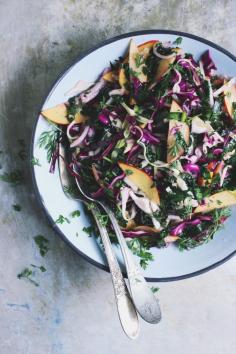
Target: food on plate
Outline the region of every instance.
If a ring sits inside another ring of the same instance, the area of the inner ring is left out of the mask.
[[[179,39],[173,43],[156,40],[149,41],[139,45],[132,39],[125,57],[116,60],[109,68],[105,68],[96,82],[88,85],[86,90],[53,108],[46,109],[41,113],[45,118],[58,125],[57,138],[64,137],[69,143],[72,161],[76,164],[80,181],[95,199],[104,198],[114,211],[123,233],[134,252],[144,258],[152,259],[148,248],[155,246],[159,248],[174,242],[181,250],[192,248],[212,239],[215,233],[223,224],[230,214],[229,206],[236,204],[236,80],[217,74],[215,63],[209,51],[204,52],[198,62],[191,53],[186,53],[178,47]],[[58,155],[56,150],[51,155],[53,169]]]

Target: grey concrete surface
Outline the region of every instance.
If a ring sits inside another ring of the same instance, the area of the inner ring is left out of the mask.
[[[235,26],[236,2],[228,0],[195,1],[191,0],[152,0],[148,1],[108,0],[49,0],[0,0],[0,151],[1,172],[18,169],[23,170],[24,180],[22,184],[15,187],[0,181],[1,206],[0,211],[0,354],[144,354],[236,354],[235,320],[236,316],[236,258],[231,260],[219,268],[193,279],[160,285],[159,297],[163,311],[163,320],[159,326],[152,326],[142,323],[141,334],[137,341],[130,341],[123,335],[118,322],[109,275],[91,265],[79,257],[54,233],[37,204],[33,193],[27,161],[31,131],[39,105],[58,74],[84,50],[105,39],[131,30],[157,28],[183,30],[210,39],[236,54]],[[19,272],[31,263],[47,267],[46,273],[37,272],[35,279],[40,283],[39,287],[16,277]],[[50,250],[44,259],[40,256],[33,240],[36,234],[44,234],[50,241]],[[24,139],[26,146],[26,159],[22,160],[19,156],[22,146],[18,139]],[[22,212],[14,211],[11,204],[21,204]]]

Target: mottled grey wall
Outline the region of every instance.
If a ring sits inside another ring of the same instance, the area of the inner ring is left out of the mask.
[[[236,261],[232,260],[220,268],[197,278],[175,283],[161,284],[160,297],[163,313],[163,322],[158,326],[150,326],[143,324],[140,338],[134,343],[125,338],[119,327],[109,276],[81,259],[55,235],[39,208],[33,195],[27,161],[31,132],[37,111],[50,86],[62,70],[84,50],[107,38],[129,31],[156,28],[181,30],[205,37],[221,45],[236,55],[235,29],[236,1],[156,0],[145,1],[105,0],[101,1],[51,0],[0,0],[0,151],[1,172],[22,169],[24,176],[23,184],[13,187],[0,181],[0,235],[1,239],[0,256],[0,354],[139,354],[143,353],[156,354],[231,354],[236,352],[235,322],[236,312]],[[40,284],[39,288],[15,277],[21,270],[31,263],[47,267],[46,273],[37,272],[36,279]],[[50,241],[50,250],[45,258],[40,257],[32,237],[43,233]],[[22,160],[18,155],[24,148],[18,139],[25,139],[26,160]],[[22,212],[14,211],[11,204],[21,204]]]

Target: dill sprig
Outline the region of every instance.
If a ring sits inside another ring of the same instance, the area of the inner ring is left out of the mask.
[[[57,143],[59,140],[61,134],[61,130],[57,127],[58,126],[52,125],[52,130],[50,131],[46,131],[42,132],[39,138],[39,142],[38,143],[40,148],[44,148],[46,150],[47,154],[47,161],[50,162],[52,158],[54,152],[56,148]]]

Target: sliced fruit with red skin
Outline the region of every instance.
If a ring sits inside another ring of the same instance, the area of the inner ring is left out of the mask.
[[[141,83],[147,82],[147,75],[143,73],[144,64],[143,61],[144,58],[140,52],[138,47],[133,39],[132,38],[130,42],[129,55],[129,68],[135,75],[135,77],[137,77]],[[137,59],[140,58],[141,62],[138,66],[137,64]]]
[[[144,225],[138,225],[140,226],[135,226],[137,227],[133,228],[133,230],[138,231],[144,231],[152,233],[159,233],[161,230],[154,227],[152,227]]]
[[[190,130],[188,125],[184,122],[179,121],[172,118],[169,122],[169,127],[167,141],[167,162],[170,163],[178,159],[184,153],[184,149],[180,148],[175,156],[172,155],[171,151],[176,142],[176,134],[174,133],[177,128],[180,133],[181,133],[187,145],[189,145],[190,134]],[[171,109],[170,107],[170,112],[173,113],[183,112],[181,108],[176,101],[172,100]]]
[[[227,112],[231,119],[235,118],[234,117],[234,113],[236,109],[236,107],[233,107],[233,102],[236,106],[236,84],[231,84],[233,85],[226,86],[226,88],[224,91],[224,104]]]
[[[153,182],[152,178],[145,172],[136,167],[133,166],[122,162],[118,162],[119,166],[126,175],[126,179],[127,178],[139,188],[146,196],[149,200],[155,203],[160,204],[160,200],[159,193]]]
[[[157,40],[150,40],[152,41],[148,41],[143,43],[139,45],[138,46],[139,53],[146,59],[150,53],[154,45],[154,44],[158,42]]]
[[[42,111],[41,113],[45,118],[54,123],[63,125],[67,125],[70,123],[67,118],[67,107],[65,103],[63,103]],[[84,122],[89,118],[85,116],[78,112],[75,116],[75,122],[78,123],[82,123]]]
[[[171,235],[167,236],[164,238],[165,243],[167,244],[175,242],[179,239],[181,238],[178,236],[169,236]]]
[[[173,56],[173,57],[166,59],[161,59],[158,66],[156,74],[156,80],[159,81],[170,69],[170,65],[173,64],[176,58],[176,56]],[[181,54],[182,50],[183,49],[177,48],[175,48],[176,52],[176,54]]]
[[[45,118],[54,123],[59,124],[65,125],[69,124],[69,122],[67,118],[67,108],[65,104],[63,103],[61,104],[59,104],[53,107],[42,111],[41,113]]]
[[[125,87],[127,82],[128,82],[128,80],[125,73],[125,69],[124,68],[120,68],[118,77],[119,83],[122,88],[127,88]],[[128,62],[128,57],[126,57],[123,62],[123,64],[129,63]]]
[[[118,81],[118,72],[116,71],[112,71],[112,70],[103,75],[103,79],[109,82],[112,82],[113,83]]]
[[[182,108],[180,107],[178,103],[174,100],[172,100],[170,111],[172,113],[183,112]]]
[[[232,191],[225,191],[217,193],[204,199],[204,204],[198,206],[194,211],[194,213],[204,213],[209,212],[215,209],[220,209],[222,208],[231,206],[236,204],[236,190]]]
[[[149,54],[153,46],[156,42],[159,42],[156,40],[152,40],[141,44],[141,45],[138,46],[138,49],[142,55],[146,58]],[[125,84],[126,84],[128,80],[125,74],[125,72],[124,68],[121,68],[119,71],[119,83],[122,88],[125,88]],[[128,63],[129,59],[129,58],[127,55],[123,62],[124,63]]]
[[[86,122],[89,118],[88,116],[83,115],[83,114],[78,112],[78,113],[75,114],[75,115],[74,121],[77,123],[82,123]]]

